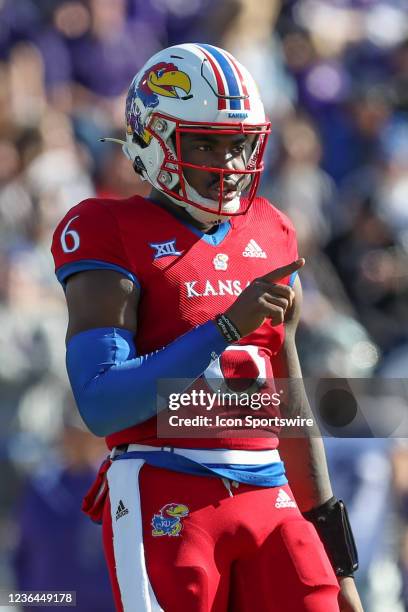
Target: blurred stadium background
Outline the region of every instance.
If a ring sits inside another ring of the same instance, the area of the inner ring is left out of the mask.
[[[203,41],[228,48],[254,73],[274,126],[261,191],[290,215],[297,226],[301,254],[308,261],[302,276],[305,295],[299,345],[305,376],[364,377],[408,377],[408,0],[0,0],[0,408],[0,589],[77,590],[79,611],[113,611],[99,540],[99,529],[79,514],[80,501],[104,452],[102,442],[87,435],[75,414],[65,375],[63,342],[66,320],[63,294],[54,277],[49,247],[53,228],[69,208],[82,199],[96,194],[120,197],[146,192],[118,147],[98,143],[99,136],[122,136],[125,92],[134,72],[159,48],[180,42]],[[401,612],[408,609],[408,449],[403,438],[351,440],[326,439],[336,493],[347,501],[362,560],[358,579],[367,612]]]

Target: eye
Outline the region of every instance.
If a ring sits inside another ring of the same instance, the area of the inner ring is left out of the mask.
[[[212,150],[210,144],[206,143],[207,144],[197,144],[195,148],[196,148],[196,150],[203,152],[208,152]]]

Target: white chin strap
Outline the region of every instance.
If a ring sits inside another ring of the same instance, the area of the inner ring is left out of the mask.
[[[221,215],[202,210],[192,205],[177,200],[177,203],[183,207],[193,218],[203,223],[220,223],[228,221],[230,217],[227,213],[234,214],[240,209],[240,198],[241,192],[238,192],[237,196],[232,200],[222,204],[222,211],[227,214]],[[201,196],[185,179],[185,188],[188,199],[193,201],[200,205],[211,209],[218,210],[219,202]]]

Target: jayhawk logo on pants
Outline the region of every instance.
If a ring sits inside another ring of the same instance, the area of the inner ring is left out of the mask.
[[[189,508],[183,504],[171,503],[166,505],[160,510],[158,514],[154,514],[151,524],[153,525],[152,536],[179,536],[183,526],[181,520],[181,519],[189,515]]]

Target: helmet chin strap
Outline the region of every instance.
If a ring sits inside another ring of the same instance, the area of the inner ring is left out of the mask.
[[[190,204],[186,204],[185,209],[193,218],[200,222],[205,223],[210,223],[214,225],[229,221],[231,217],[229,216],[221,216],[214,214],[208,212],[197,208]]]

